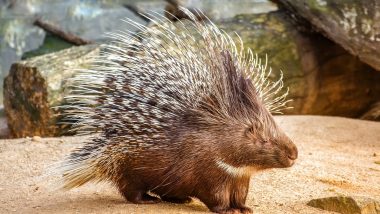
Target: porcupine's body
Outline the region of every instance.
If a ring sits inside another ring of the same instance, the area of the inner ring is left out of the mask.
[[[153,203],[160,200],[147,192],[156,193],[163,200],[181,203],[189,200],[189,197],[197,197],[214,212],[252,212],[245,205],[251,172],[268,168],[291,166],[298,155],[296,147],[276,125],[270,113],[279,111],[286,104],[285,95],[277,95],[282,86],[282,81],[272,82],[267,78],[266,66],[262,66],[249,50],[245,51],[241,42],[239,51],[232,39],[211,23],[207,24],[198,22],[194,19],[188,28],[181,22],[169,27],[162,22],[155,22],[156,28],[147,28],[131,22],[143,31],[139,34],[131,37],[125,33],[111,34],[115,40],[114,44],[105,45],[105,51],[95,61],[92,69],[83,71],[74,80],[73,85],[78,87],[68,99],[72,104],[65,109],[71,118],[77,120],[76,126],[77,130],[93,131],[97,134],[70,155],[63,168],[64,188],[68,189],[79,186],[89,181],[109,181],[116,185],[122,195],[129,201],[136,203]],[[191,13],[185,10],[189,17],[195,17]]]

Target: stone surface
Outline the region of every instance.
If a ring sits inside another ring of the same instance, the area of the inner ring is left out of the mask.
[[[300,31],[299,26],[293,23],[283,11],[279,11],[266,14],[243,15],[239,15],[232,19],[219,22],[216,23],[227,32],[236,32],[239,34],[244,42],[244,46],[250,48],[260,56],[265,62],[265,53],[268,57],[268,65],[272,67],[273,77],[279,76],[281,70],[284,74],[285,91],[288,86],[290,90],[289,97],[294,101],[290,104],[295,108],[285,112],[292,114],[308,114],[331,115],[354,117],[359,117],[368,109],[370,105],[380,99],[380,74],[370,67],[356,58],[339,46],[317,33]],[[236,37],[231,33],[231,36]]]
[[[329,211],[332,211],[344,214],[380,214],[380,204],[379,202],[369,198],[358,197],[344,196],[338,196],[334,197],[330,197],[315,199],[313,199],[307,203],[310,206],[318,208]]]
[[[81,1],[73,0],[58,1],[44,0],[24,0],[20,1],[8,0],[4,0],[0,2],[0,105],[3,101],[2,92],[4,78],[9,72],[11,65],[22,58],[44,54],[70,47],[72,45],[50,36],[45,39],[45,32],[31,23],[38,17],[50,23],[58,26],[65,31],[73,33],[85,39],[96,41],[103,41],[107,39],[105,33],[112,31],[123,30],[126,32],[135,32],[137,28],[120,20],[129,18],[141,24],[146,24],[141,18],[137,16],[114,0],[115,1],[101,1],[85,0]],[[31,53],[23,54],[36,49],[39,49]]]
[[[9,75],[5,78],[4,85],[4,101],[5,115],[7,116],[8,124],[11,136],[15,137],[36,136],[52,136],[62,134],[65,130],[65,125],[61,124],[57,124],[58,119],[57,114],[59,113],[55,107],[62,104],[64,96],[66,96],[68,92],[66,83],[67,79],[75,74],[76,69],[85,68],[88,64],[89,58],[97,54],[99,50],[95,44],[88,46],[75,47],[58,52],[33,58],[13,64]]]
[[[233,0],[235,1],[227,0],[176,0],[180,5],[187,8],[198,9],[205,13],[210,19],[214,21],[233,17],[239,14],[253,14],[266,13],[272,11],[274,11],[278,9],[277,5],[273,3],[269,0]],[[110,0],[115,1],[121,4],[130,5],[134,5],[139,8],[143,9],[146,12],[153,11],[158,13],[163,14],[168,1],[164,0],[142,0],[138,1],[134,0]]]
[[[374,157],[372,153],[380,151],[380,123],[374,122],[333,117],[299,116],[282,116],[275,119],[299,148],[299,157],[292,168],[268,170],[252,177],[246,204],[253,209],[254,213],[267,214],[333,214],[334,212],[319,209],[308,206],[307,202],[313,199],[343,195],[358,195],[380,201],[380,165],[373,162],[379,157]],[[48,168],[62,160],[74,148],[80,146],[86,137],[65,137],[63,138],[44,138],[39,142],[33,142],[29,139],[0,140],[0,213],[138,213],[158,214],[209,213],[204,205],[198,201],[183,205],[164,203],[149,205],[137,205],[126,202],[112,186],[107,184],[89,184],[82,187],[68,191],[57,190],[56,177]]]
[[[231,18],[239,14],[259,14],[278,10],[277,5],[268,0],[241,0],[237,1],[223,0],[178,0],[182,5],[189,8],[196,8],[201,10],[208,16],[213,20],[219,20],[224,19]]]
[[[62,39],[48,33],[45,37],[45,38],[42,45],[38,48],[30,51],[25,52],[22,56],[22,60],[23,60],[37,56],[38,56],[51,53],[65,49],[74,46],[74,45]]]
[[[29,0],[25,1],[16,2],[11,9],[13,14],[25,14],[32,17],[38,15],[42,19],[58,26],[65,31],[73,33],[87,40],[99,41],[105,39],[105,33],[111,31],[122,30],[126,30],[133,32],[137,30],[137,28],[121,21],[122,19],[129,18],[140,24],[145,24],[145,22],[140,18],[127,9],[118,4],[116,4],[111,1],[98,1],[86,0],[82,1],[72,0],[61,1],[39,0]]]
[[[359,57],[362,61],[367,63],[376,69],[380,71],[380,2],[377,0],[358,0],[346,1],[324,0],[312,0],[308,1],[302,0],[276,0],[279,2],[286,8],[307,20],[313,25],[315,29],[319,31],[335,42],[343,47],[352,54]]]
[[[13,17],[14,16],[4,18],[0,10],[0,103],[2,103],[3,97],[2,95],[3,81],[2,81],[8,73],[12,63],[20,60],[24,52],[26,52],[37,48],[44,42],[45,32],[37,27],[31,25],[31,20],[25,19],[27,18]]]
[[[37,142],[41,141],[41,137],[39,136],[33,136],[32,139],[32,141]]]

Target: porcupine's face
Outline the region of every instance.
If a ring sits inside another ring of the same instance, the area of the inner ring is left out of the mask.
[[[298,151],[296,146],[276,124],[271,114],[263,108],[263,113],[261,113],[259,119],[254,120],[250,124],[246,124],[237,129],[233,128],[230,132],[230,136],[226,138],[225,145],[222,152],[223,160],[233,166],[238,167],[252,167],[255,169],[282,168],[291,167],[294,163],[298,155]]]
[[[298,151],[297,148],[290,138],[278,127],[270,113],[264,109],[260,117],[261,119],[250,124],[242,130],[242,141],[238,144],[242,147],[239,149],[241,153],[247,153],[243,155],[244,159],[244,165],[250,165],[261,169],[272,168],[282,168],[289,167],[293,165],[298,155]]]
[[[227,50],[221,52],[223,67],[224,77],[220,82],[228,89],[222,92],[228,94],[222,99],[210,102],[209,107],[218,102],[226,105],[228,110],[225,111],[226,118],[232,118],[225,123],[227,127],[218,134],[223,137],[218,139],[221,145],[222,160],[217,163],[223,168],[227,168],[240,167],[237,169],[244,169],[244,167],[250,167],[258,169],[291,167],[298,155],[297,148],[293,143],[276,124],[271,114],[267,108],[272,105],[264,102],[272,97],[262,97],[262,94],[271,93],[273,97],[278,92],[270,92],[266,87],[262,88],[261,84],[256,83],[243,72],[239,71],[236,65],[236,58]],[[280,83],[272,84],[272,88],[276,88],[276,84],[282,85]],[[268,81],[265,77],[262,81]],[[282,98],[277,95],[278,100]]]

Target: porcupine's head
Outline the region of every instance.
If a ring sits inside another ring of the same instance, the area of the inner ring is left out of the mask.
[[[221,50],[219,60],[219,71],[221,75],[215,90],[204,97],[199,106],[199,110],[203,116],[203,121],[209,124],[203,127],[209,130],[209,137],[210,141],[216,140],[215,144],[218,149],[220,156],[217,161],[218,165],[227,170],[232,170],[232,173],[246,173],[251,170],[258,170],[270,168],[283,168],[292,166],[298,155],[297,148],[290,138],[279,128],[269,110],[277,112],[276,108],[283,104],[283,101],[275,100],[282,97],[270,97],[276,95],[278,91],[282,86],[281,80],[272,83],[268,78],[258,77],[257,79],[247,76],[245,71],[240,69],[248,69],[250,65],[245,65],[248,67],[240,67],[238,63],[239,59],[235,58],[229,50]],[[264,72],[265,67],[258,66],[256,72]]]
[[[297,158],[298,154],[297,148],[290,138],[282,131],[273,118],[272,113],[281,113],[282,109],[289,108],[285,105],[289,102],[286,98],[288,92],[283,92],[282,72],[280,78],[276,81],[271,80],[271,69],[267,67],[267,63],[261,64],[261,60],[249,50],[244,49],[243,42],[236,44],[230,36],[212,24],[202,25],[193,19],[195,28],[201,36],[200,44],[202,48],[195,46],[195,50],[191,51],[195,59],[187,62],[196,68],[192,71],[206,77],[201,83],[208,82],[204,88],[209,89],[205,92],[198,87],[199,96],[191,100],[194,105],[189,114],[185,113],[185,120],[181,121],[181,125],[194,127],[198,127],[197,131],[201,130],[206,134],[194,135],[204,141],[214,142],[218,156],[216,161],[219,166],[228,170],[235,169],[246,171],[273,168],[283,168],[292,166]],[[188,13],[190,18],[192,13]],[[204,74],[205,70],[209,74]]]

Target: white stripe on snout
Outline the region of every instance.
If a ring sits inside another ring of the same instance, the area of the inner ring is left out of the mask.
[[[257,171],[257,169],[253,167],[250,166],[238,167],[233,166],[227,163],[222,160],[217,160],[216,163],[218,167],[222,169],[228,174],[234,177],[242,177],[246,176],[248,177],[252,175],[253,173]]]

